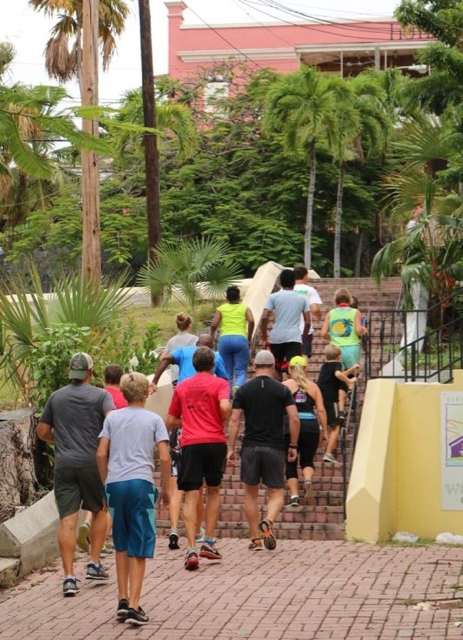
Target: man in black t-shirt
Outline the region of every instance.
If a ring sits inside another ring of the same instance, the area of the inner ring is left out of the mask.
[[[285,457],[284,423],[286,414],[289,419],[289,430],[291,442],[287,458],[289,463],[296,460],[300,423],[297,410],[290,390],[274,379],[275,367],[275,359],[271,351],[261,350],[256,355],[254,363],[257,376],[237,390],[233,404],[232,416],[229,425],[228,461],[233,464],[236,460],[235,445],[243,412],[245,420],[245,429],[241,453],[241,479],[245,485],[245,512],[250,526],[251,542],[249,548],[253,550],[262,549],[262,543],[257,529],[263,533],[265,547],[270,550],[276,549],[276,541],[273,523],[284,506],[285,466]],[[259,486],[261,482],[267,486],[268,497],[267,516],[258,524],[259,509],[257,502]]]

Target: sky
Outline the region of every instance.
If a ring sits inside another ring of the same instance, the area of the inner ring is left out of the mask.
[[[19,81],[28,84],[57,84],[49,79],[45,70],[43,53],[54,20],[32,10],[28,4],[28,0],[0,0],[0,41],[10,41],[16,49],[16,57],[6,81],[10,83]],[[118,48],[107,73],[101,72],[99,78],[100,103],[114,105],[124,91],[140,86],[141,80],[138,11],[138,0],[127,0],[131,10],[123,36],[118,40]],[[274,13],[275,17],[291,21],[287,14],[280,14],[267,9],[257,0],[248,0],[256,9],[251,9],[240,0],[183,0],[192,10],[185,10],[185,24],[199,24],[203,21],[212,24],[263,22],[267,24],[274,20],[263,12]],[[391,16],[398,0],[377,0],[373,3],[369,0],[287,0],[281,0],[284,5],[323,19],[333,20],[345,18],[356,19],[361,16],[370,18]],[[167,10],[163,0],[150,0],[152,26],[154,66],[155,75],[168,72]],[[77,85],[73,82],[67,84],[68,104],[79,103]]]

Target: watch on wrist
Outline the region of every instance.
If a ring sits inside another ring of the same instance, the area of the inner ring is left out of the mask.
[[[298,448],[298,445],[289,444],[289,448],[296,449]]]

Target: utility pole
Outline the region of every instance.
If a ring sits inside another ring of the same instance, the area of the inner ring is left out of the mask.
[[[83,213],[83,252],[82,263],[84,279],[99,283],[101,274],[100,218],[99,203],[99,161],[98,154],[87,150],[82,150],[82,191]],[[83,0],[83,50],[82,54],[83,76],[83,88],[82,99],[83,105],[98,106],[98,48],[99,26],[99,0]],[[83,119],[83,131],[96,137],[98,136],[98,123],[97,118],[89,119]]]
[[[159,155],[157,145],[157,135],[150,133],[144,133],[145,159],[146,189],[147,224],[148,228],[148,258],[149,264],[153,264],[155,256],[154,251],[160,240],[161,235],[160,214],[160,180]],[[140,37],[141,43],[142,87],[144,121],[144,127],[156,128],[156,119],[153,64],[150,9],[149,0],[139,0]]]

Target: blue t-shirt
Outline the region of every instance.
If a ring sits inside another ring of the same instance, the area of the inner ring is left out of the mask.
[[[197,374],[196,370],[193,365],[193,356],[195,352],[199,347],[195,345],[178,348],[172,351],[170,354],[174,359],[175,364],[179,366],[178,383]],[[226,371],[223,361],[219,353],[214,352],[215,359],[214,374],[228,381],[228,377]]]

